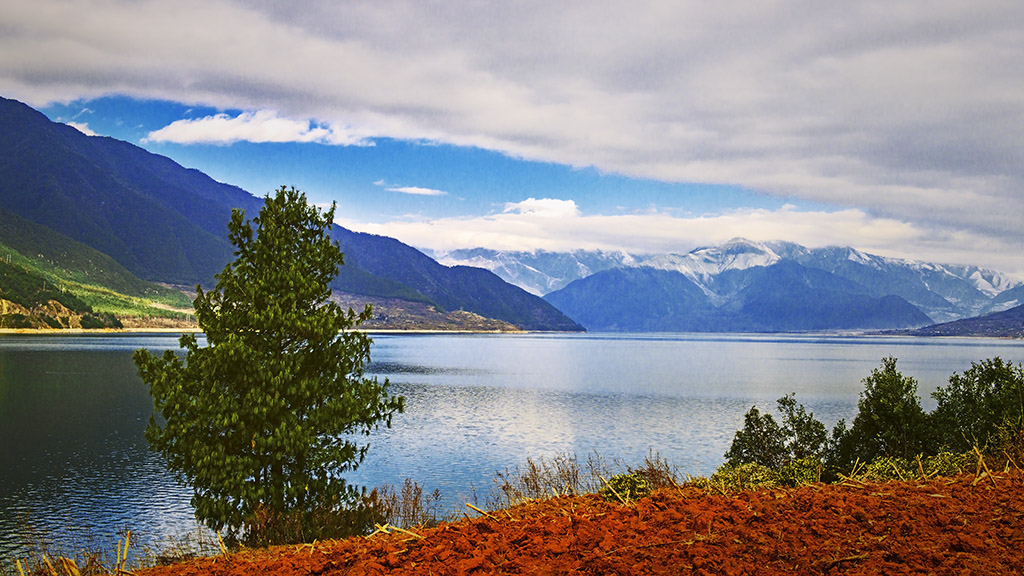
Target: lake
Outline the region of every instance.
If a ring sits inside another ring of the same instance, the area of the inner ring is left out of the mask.
[[[598,453],[636,465],[652,450],[686,473],[703,476],[715,471],[750,405],[773,410],[775,400],[790,391],[830,428],[839,418],[853,418],[863,379],[887,356],[897,356],[901,373],[916,378],[925,410],[935,408],[929,393],[975,361],[996,356],[1015,362],[1024,361],[1024,342],[980,339],[928,339],[897,337],[653,334],[375,335],[369,374],[392,381],[392,392],[406,396],[406,412],[395,419],[394,426],[371,435],[369,457],[350,479],[362,485],[399,484],[407,477],[442,493],[445,505],[457,509],[473,495],[488,495],[495,472],[523,464],[527,457]],[[176,335],[0,335],[0,559],[25,555],[41,542],[71,553],[85,548],[116,549],[119,531],[130,528],[135,542],[155,546],[196,529],[187,488],[176,484],[142,438],[152,404],[130,358],[133,350],[144,347],[154,351],[178,348]]]

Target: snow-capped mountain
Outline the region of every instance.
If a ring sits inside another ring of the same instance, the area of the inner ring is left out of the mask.
[[[997,271],[973,266],[940,264],[879,256],[848,247],[807,248],[791,242],[758,242],[737,238],[720,245],[700,247],[687,253],[652,254],[628,254],[620,252],[578,251],[562,253],[552,252],[507,252],[479,249],[432,254],[438,261],[447,265],[471,265],[489,269],[507,281],[535,294],[549,294],[596,273],[616,268],[648,268],[679,273],[697,286],[712,303],[720,306],[744,286],[743,272],[771,267],[786,261],[794,262],[809,269],[823,271],[853,283],[859,292],[872,297],[900,296],[936,322],[945,322],[1007,308],[1019,299],[999,296],[1012,293],[1024,284]]]
[[[451,266],[463,265],[484,268],[493,272],[506,281],[536,295],[540,296],[565,287],[571,282],[611,268],[635,265],[635,257],[623,252],[586,251],[560,252],[537,251],[529,252],[505,252],[479,248],[466,250],[438,251],[424,250],[425,253],[444,265]]]

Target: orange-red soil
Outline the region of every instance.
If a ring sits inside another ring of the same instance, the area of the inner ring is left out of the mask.
[[[251,551],[142,571],[139,576],[268,574],[272,576],[354,574],[574,574],[1024,574],[1024,474],[1013,471],[979,479],[972,475],[921,482],[827,485],[710,495],[693,488],[660,491],[629,506],[604,502],[597,496],[569,497],[533,502],[485,516],[412,531],[419,537],[397,531],[370,537]]]

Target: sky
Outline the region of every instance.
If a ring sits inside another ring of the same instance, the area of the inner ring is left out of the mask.
[[[283,185],[294,185],[319,204],[337,203],[338,224],[437,250],[480,247],[508,250],[624,250],[632,252],[685,252],[738,237],[796,242],[811,247],[843,245],[886,256],[987,266],[1024,280],[1024,4],[1019,1],[871,1],[832,3],[802,1],[526,2],[394,1],[66,0],[0,1],[0,96],[18,99],[86,133],[123,139],[261,196]]]

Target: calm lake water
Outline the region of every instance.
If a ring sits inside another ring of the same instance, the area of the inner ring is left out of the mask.
[[[406,396],[407,408],[392,427],[371,435],[369,457],[351,479],[362,485],[399,484],[407,477],[443,493],[445,505],[459,508],[473,492],[486,498],[495,472],[524,463],[527,457],[598,453],[638,464],[652,449],[687,474],[710,474],[719,464],[750,405],[773,409],[775,399],[791,391],[828,426],[854,416],[862,379],[888,355],[898,357],[900,371],[917,379],[924,408],[935,407],[929,393],[975,361],[996,356],[1015,362],[1024,361],[1024,342],[975,339],[658,334],[654,335],[589,334],[585,335],[376,335],[369,373],[391,380],[394,392]],[[187,488],[176,484],[142,438],[152,404],[130,358],[133,349],[177,349],[177,337],[164,335],[42,336],[0,335],[0,559],[25,555],[41,541],[70,553],[86,548],[115,549],[119,531],[131,528],[134,541],[159,547],[168,538],[196,531]]]

